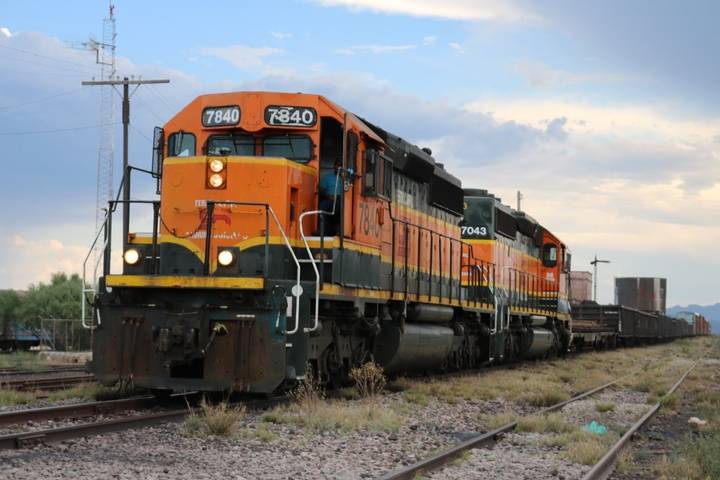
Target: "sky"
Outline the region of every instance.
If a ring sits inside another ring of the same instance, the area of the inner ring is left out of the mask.
[[[589,270],[594,254],[612,263],[599,266],[598,295],[600,302],[612,302],[614,276],[660,276],[668,278],[668,305],[720,302],[720,88],[720,65],[715,54],[720,48],[719,1],[512,0],[282,0],[263,2],[216,1],[202,5],[189,1],[115,1],[118,75],[169,79],[171,84],[139,87],[131,100],[130,164],[149,167],[152,131],[198,95],[213,92],[262,89],[319,93],[405,139],[432,148],[435,158],[462,179],[464,187],[487,188],[514,206],[518,189],[524,194],[522,208],[561,238],[572,249],[574,270]],[[0,0],[0,201],[0,288],[25,288],[31,283],[48,280],[52,271],[78,272],[94,235],[96,169],[100,116],[98,87],[81,87],[80,81],[100,77],[94,53],[82,47],[91,38],[102,40],[102,18],[107,15],[108,2],[83,0],[19,2]],[[115,185],[120,178],[120,125],[115,132]],[[133,191],[151,197],[152,183],[138,180]]]

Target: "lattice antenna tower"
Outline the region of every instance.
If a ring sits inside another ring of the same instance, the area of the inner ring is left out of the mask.
[[[96,232],[100,228],[105,216],[109,201],[113,195],[114,134],[114,99],[115,93],[112,86],[100,86],[100,132],[97,165],[96,224]],[[108,16],[103,19],[103,35],[102,42],[98,42],[91,39],[86,45],[89,49],[95,50],[97,62],[100,66],[100,80],[110,80],[116,75],[116,20],[114,14],[114,5],[110,1]],[[101,242],[98,242],[97,249],[102,247]]]

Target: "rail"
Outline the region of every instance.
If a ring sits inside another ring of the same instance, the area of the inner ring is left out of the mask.
[[[592,468],[581,480],[603,480],[609,478],[613,471],[620,452],[631,440],[635,433],[647,423],[659,410],[661,406],[659,402],[651,407],[649,411],[627,430],[624,434]],[[699,360],[693,364],[669,390],[664,397],[666,397],[674,393],[699,362]]]

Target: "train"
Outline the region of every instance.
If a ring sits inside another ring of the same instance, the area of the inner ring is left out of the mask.
[[[220,391],[266,394],[286,390],[311,375],[329,387],[344,384],[352,367],[374,360],[388,373],[458,370],[520,359],[535,359],[564,354],[573,347],[573,320],[568,295],[571,254],[567,246],[547,228],[525,212],[514,210],[483,188],[467,188],[425,148],[421,148],[317,94],[252,91],[199,95],[155,132],[151,169],[128,167],[123,180],[124,195],[109,203],[107,216],[95,240],[102,246],[97,278],[83,293],[83,308],[88,307],[88,325],[94,329],[92,371],[103,384],[130,384],[160,393],[181,390]],[[157,199],[133,200],[130,188],[132,175],[149,175],[156,181]],[[122,271],[113,273],[113,221],[118,210],[123,210],[121,243]],[[130,217],[148,220],[151,233],[130,232]],[[683,328],[671,333],[676,336],[691,334]]]

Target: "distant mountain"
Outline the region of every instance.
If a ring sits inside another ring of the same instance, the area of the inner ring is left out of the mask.
[[[675,306],[667,309],[667,314],[671,316],[683,311],[687,311],[699,313],[705,316],[710,321],[713,334],[720,334],[720,302],[713,305],[704,306],[693,304],[686,306]]]

